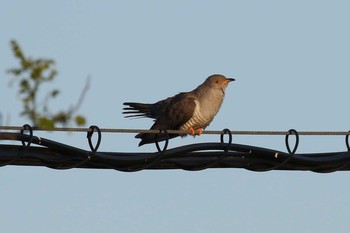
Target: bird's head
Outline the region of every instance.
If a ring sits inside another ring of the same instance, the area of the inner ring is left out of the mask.
[[[235,81],[236,80],[232,78],[228,78],[223,75],[217,74],[215,74],[210,76],[205,80],[204,85],[208,86],[211,88],[225,90],[228,85],[231,81]]]

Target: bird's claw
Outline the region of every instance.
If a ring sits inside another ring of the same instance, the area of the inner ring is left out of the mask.
[[[203,133],[203,129],[201,128],[196,129],[196,130],[191,127],[188,129],[190,135],[194,136],[198,135],[199,136]]]
[[[188,130],[190,135],[194,136],[195,135],[195,131],[191,126]]]

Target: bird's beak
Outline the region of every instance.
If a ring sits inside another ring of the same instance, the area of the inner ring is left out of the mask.
[[[227,85],[230,81],[231,82],[236,80],[233,78],[227,78],[225,81]]]

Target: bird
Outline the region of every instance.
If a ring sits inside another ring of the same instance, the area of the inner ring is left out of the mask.
[[[181,92],[176,95],[154,103],[148,103],[126,102],[123,103],[124,107],[122,113],[126,115],[125,118],[135,117],[134,118],[144,117],[154,119],[154,123],[150,129],[153,130],[176,130],[187,131],[191,136],[201,135],[203,131],[212,121],[218,112],[223,102],[225,94],[225,91],[229,83],[236,80],[233,78],[228,78],[220,74],[213,74],[207,78],[203,83],[193,90],[188,92]],[[141,139],[139,146],[157,141],[161,141],[180,136],[185,136],[188,134],[167,134],[159,132],[156,139],[156,134],[150,133],[139,133],[134,137]]]

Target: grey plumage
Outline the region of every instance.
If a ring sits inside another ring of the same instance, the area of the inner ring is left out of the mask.
[[[122,103],[127,106],[123,108],[123,114],[129,114],[124,117],[146,117],[155,119],[155,122],[150,129],[160,129],[187,130],[194,132],[197,130],[200,135],[201,130],[206,128],[211,122],[219,110],[223,101],[225,94],[225,90],[229,82],[234,81],[232,78],[227,78],[222,75],[216,74],[208,77],[205,82],[192,91],[188,92],[183,92],[176,95],[152,104],[129,102]],[[141,133],[134,136],[141,139],[139,146],[149,143],[153,143],[155,140],[155,134],[145,133]],[[159,134],[158,139],[159,141],[167,139],[164,134]],[[169,137],[173,138],[181,135],[170,134]]]

